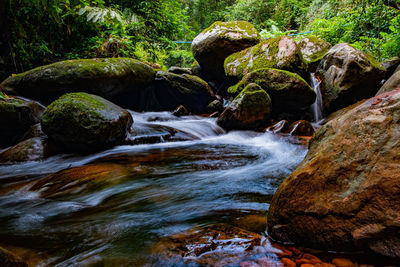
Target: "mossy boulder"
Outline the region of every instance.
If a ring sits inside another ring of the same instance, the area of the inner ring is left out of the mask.
[[[378,61],[371,56],[361,51],[354,48],[350,45],[346,43],[340,43],[331,48],[321,61],[316,72],[317,77],[321,80],[320,90],[323,102],[323,110],[326,115],[357,102],[362,99],[369,98],[375,95],[380,88],[380,84],[385,75],[385,69],[380,65]]]
[[[0,147],[9,146],[15,144],[19,141],[26,131],[28,131],[31,126],[39,122],[45,107],[38,103],[34,101],[16,97],[9,97],[6,101],[0,100]]]
[[[331,47],[330,43],[326,42],[326,41],[315,36],[309,36],[302,39],[298,42],[298,45],[302,54],[304,60],[308,67],[308,72],[315,72],[317,68],[319,63],[321,60],[329,50]]]
[[[255,45],[260,42],[261,37],[253,25],[245,21],[233,21],[225,22],[217,21],[209,27],[196,36],[192,43],[192,50],[195,58],[202,68],[204,72],[211,74],[214,76],[224,76],[224,70],[223,66],[225,58],[229,55]]]
[[[296,111],[300,109],[308,107],[315,102],[316,95],[312,88],[308,85],[306,81],[297,74],[281,70],[269,68],[262,69],[259,69],[248,74],[236,85],[228,88],[228,93],[235,95],[242,91],[249,83],[255,83],[265,90],[271,98],[273,107],[273,112],[275,113]]]
[[[206,113],[208,104],[215,99],[215,97],[209,85],[203,80],[197,76],[185,74],[176,74],[163,71],[157,72],[155,81],[152,88],[148,91],[148,96],[144,97],[144,102],[147,102],[146,106],[143,110],[173,110],[180,105],[185,106],[188,111],[195,114]]]
[[[258,69],[267,68],[273,68],[285,70],[296,73],[304,77],[306,76],[306,65],[302,57],[301,52],[295,41],[291,38],[284,35],[283,37],[271,38],[260,43],[254,46],[233,54],[226,58],[224,64],[225,72],[228,77],[235,77],[240,80],[247,74]]]
[[[86,153],[101,150],[117,144],[123,141],[133,121],[130,113],[116,105],[98,96],[85,93],[71,93],[63,96],[48,106],[43,114],[41,122],[43,132],[58,146],[62,149],[68,152]]]
[[[227,130],[257,130],[266,126],[272,110],[271,100],[268,94],[259,85],[252,83],[245,87],[243,91],[239,94],[223,112],[219,117],[216,123]]]
[[[92,93],[101,96],[110,100],[118,100],[118,96],[124,93],[134,91],[139,91],[151,83],[154,79],[155,73],[153,69],[149,66],[136,60],[128,58],[104,58],[102,59],[93,59],[71,60],[63,61],[48,65],[39,67],[26,72],[9,77],[2,84],[6,92],[27,97],[49,103],[55,100],[63,94],[74,92],[83,92]]]

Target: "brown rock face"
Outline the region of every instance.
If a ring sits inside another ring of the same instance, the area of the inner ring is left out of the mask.
[[[316,72],[318,77],[322,80],[320,89],[322,94],[324,111],[327,115],[333,112],[357,102],[362,99],[374,96],[379,89],[381,80],[384,79],[385,71],[374,58],[360,51],[345,43],[338,44],[331,48],[321,61]]]
[[[400,176],[399,172],[400,154],[400,89],[372,98],[356,106],[347,112],[331,120],[319,130],[311,141],[309,151],[305,159],[295,171],[281,184],[273,198],[268,215],[268,231],[273,238],[281,241],[299,243],[307,246],[333,250],[371,250],[390,257],[400,257]]]

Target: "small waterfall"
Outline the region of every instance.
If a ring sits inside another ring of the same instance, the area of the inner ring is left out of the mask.
[[[320,86],[321,82],[316,76],[313,72],[311,75],[311,82],[312,87],[316,94],[316,100],[314,104],[311,107],[314,117],[314,123],[319,124],[323,121],[324,117],[323,116],[323,105],[322,96],[320,90]]]

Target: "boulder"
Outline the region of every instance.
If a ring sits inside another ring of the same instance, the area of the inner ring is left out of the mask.
[[[379,90],[377,94],[377,95],[394,90],[400,88],[400,71],[397,71],[387,80]]]
[[[194,57],[200,65],[204,72],[211,74],[215,77],[218,76],[224,76],[224,61],[226,57],[234,53],[255,45],[260,42],[261,37],[253,25],[245,21],[235,21],[223,22],[217,21],[209,27],[196,36],[192,43],[192,49]]]
[[[328,42],[315,36],[309,36],[302,39],[298,42],[298,45],[302,54],[304,60],[308,67],[308,72],[315,72],[321,60],[329,50],[331,46]]]
[[[312,136],[314,133],[314,129],[310,122],[309,122],[305,120],[300,120],[291,124],[288,131],[290,135],[297,136]]]
[[[48,106],[43,114],[41,122],[43,132],[57,145],[66,151],[71,152],[87,153],[104,149],[115,145],[124,140],[128,130],[132,124],[133,120],[129,112],[110,102],[98,96],[85,93],[71,93],[63,96]]]
[[[255,83],[265,90],[271,98],[273,107],[273,112],[275,113],[295,111],[304,108],[308,107],[315,102],[316,95],[312,88],[308,85],[306,81],[297,74],[277,69],[266,68],[254,71],[248,74],[236,85],[228,88],[228,94],[236,95],[244,89],[244,87],[251,83]]]
[[[45,107],[38,103],[34,101],[18,97],[11,97],[5,100],[0,100],[0,147],[4,147],[16,144],[30,127],[35,124],[38,123]]]
[[[149,85],[154,79],[155,73],[153,69],[149,66],[136,60],[128,58],[103,58],[101,59],[93,59],[71,60],[63,61],[48,65],[39,67],[29,71],[9,77],[1,84],[5,88],[5,92],[23,96],[42,101],[46,103],[50,103],[62,95],[72,92],[83,92],[92,93],[101,96],[110,100],[118,100],[118,96],[124,93],[131,92],[137,92]]]
[[[185,74],[180,75],[162,71],[157,72],[155,81],[149,97],[143,97],[148,100],[146,110],[173,110],[180,105],[184,105],[189,112],[196,114],[206,113],[207,109],[207,105],[216,98],[215,97],[209,85],[202,79],[196,76]]]
[[[39,137],[35,137],[23,141],[15,145],[4,150],[0,154],[0,163],[10,163],[32,161],[36,161],[44,159],[52,155],[56,154],[56,151],[54,151],[46,138]]]
[[[400,151],[400,133],[399,129],[400,119],[400,90],[395,90],[374,97],[355,106],[347,112],[332,119],[316,132],[310,142],[308,154],[295,171],[282,183],[273,197],[268,214],[268,231],[272,238],[284,242],[290,242],[320,249],[339,251],[371,250],[386,256],[400,258],[400,177],[399,173]]]
[[[296,43],[292,38],[285,36],[281,37],[273,38],[264,41],[256,45],[231,55],[225,59],[224,66],[226,75],[229,77],[235,77],[240,80],[247,74],[253,71],[264,68],[273,68],[285,70],[296,73],[303,77],[307,76],[306,71],[306,65],[302,57],[300,49]]]
[[[362,99],[371,97],[375,95],[379,89],[381,80],[384,78],[385,72],[384,68],[371,56],[345,43],[340,43],[331,48],[321,61],[316,73],[321,81],[320,89],[323,102],[323,110],[326,115],[357,102]]]
[[[227,130],[257,130],[260,128],[265,127],[271,114],[272,106],[270,97],[260,86],[254,83],[250,83],[229,105],[218,118],[217,123],[223,128]]]

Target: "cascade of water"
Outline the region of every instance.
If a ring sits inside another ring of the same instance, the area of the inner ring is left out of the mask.
[[[314,122],[318,124],[320,124],[323,120],[324,119],[323,114],[323,107],[322,96],[320,90],[320,86],[321,82],[316,76],[313,72],[311,75],[311,83],[312,87],[316,94],[316,99],[315,103],[311,106],[314,117]]]

